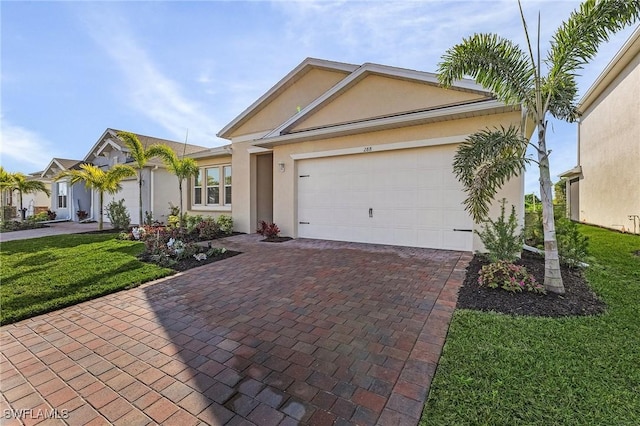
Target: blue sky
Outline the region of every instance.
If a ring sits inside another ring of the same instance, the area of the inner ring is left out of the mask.
[[[108,126],[182,142],[188,130],[190,143],[211,147],[227,143],[214,135],[307,56],[358,64],[369,62],[434,72],[444,51],[474,32],[494,32],[518,42],[524,41],[516,0],[481,0],[473,1],[351,1],[157,2],[1,2],[1,164],[9,171],[31,172],[43,169],[53,157],[82,159]],[[541,11],[543,48],[547,47],[551,34],[580,2],[576,1],[522,1],[531,28]],[[554,121],[549,135],[553,176],[576,165],[576,126]],[[597,58],[581,72],[580,89],[584,93],[634,29],[628,28],[602,47]],[[526,192],[537,191],[536,171],[527,173]]]

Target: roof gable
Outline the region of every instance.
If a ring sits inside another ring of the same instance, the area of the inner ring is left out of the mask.
[[[108,128],[102,135],[87,154],[84,159],[85,162],[90,162],[101,154],[115,150],[125,152],[129,151],[126,145],[117,135],[120,130]],[[134,133],[138,138],[145,149],[154,144],[163,144],[168,146],[175,151],[177,155],[187,155],[207,149],[207,147],[163,139],[153,137]]]
[[[75,169],[84,162],[80,160],[65,159],[57,158],[53,158],[47,166],[41,173],[40,176],[44,178],[53,178],[63,171],[68,170]]]
[[[226,126],[218,133],[219,137],[230,139],[235,136],[261,132],[266,133],[297,113],[351,73],[359,67],[357,65],[335,62],[311,58],[307,58]]]
[[[273,132],[281,134],[289,131],[293,132],[342,124],[393,116],[413,112],[430,110],[484,100],[492,98],[489,93],[481,93],[477,91],[454,89],[444,89],[431,79],[411,79],[392,74],[385,74],[373,72],[367,70],[347,84],[342,89],[328,96],[315,106],[285,125],[280,127]],[[431,76],[425,73],[425,78]]]

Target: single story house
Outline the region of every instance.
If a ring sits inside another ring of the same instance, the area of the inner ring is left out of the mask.
[[[464,208],[465,193],[452,171],[452,162],[457,147],[469,135],[482,129],[521,123],[521,107],[498,102],[492,94],[471,80],[461,80],[448,90],[440,86],[435,74],[370,63],[359,65],[307,58],[222,129],[217,135],[231,141],[230,146],[210,149],[192,155],[201,167],[201,175],[191,182],[188,203],[190,214],[232,214],[236,231],[254,233],[259,220],[274,221],[286,236],[457,250],[477,250],[482,244],[472,231],[478,228]],[[506,183],[495,199],[506,198],[522,218],[524,207],[524,178],[518,177]],[[491,214],[500,212],[495,202]]]
[[[578,105],[582,115],[578,124],[578,166],[561,174],[567,181],[567,200],[569,217],[573,220],[640,234],[640,27],[638,27],[585,94]]]
[[[48,210],[50,205],[50,196],[40,190],[34,193],[23,193],[23,206],[26,210],[25,217],[29,217]],[[21,217],[19,212],[20,206],[20,200],[18,191],[6,189],[1,191],[2,199],[0,205],[3,206],[3,219],[8,220]],[[41,177],[42,172],[35,172],[27,175],[27,180],[37,180],[42,182],[47,189],[51,190],[51,180]]]
[[[170,205],[179,205],[178,179],[167,170],[160,158],[154,158],[147,162],[142,175],[142,203],[143,215],[149,211],[155,220],[166,222],[170,209]],[[73,160],[53,159],[41,176],[53,179],[62,171],[77,168],[84,163],[90,163],[99,167],[108,168],[116,164],[127,164],[136,167],[124,142],[117,136],[118,130],[108,128],[91,148],[82,160]],[[98,191],[87,189],[82,181],[71,186],[68,177],[54,182],[52,186],[51,210],[57,212],[57,219],[81,220],[77,212],[82,211],[88,213],[87,220],[97,220],[100,214],[104,215],[103,220],[108,223],[108,219],[105,212],[99,212]],[[104,194],[104,208],[109,202],[124,199],[132,224],[139,222],[139,202],[137,177],[132,177],[121,181],[122,190],[115,194]],[[135,134],[145,148],[153,144],[164,144],[173,149],[179,156],[183,154],[188,155],[208,149],[206,147]]]
[[[77,212],[81,210],[89,211],[91,204],[91,191],[85,187],[83,183],[78,183],[71,185],[68,179],[56,181],[56,176],[63,171],[78,169],[80,164],[83,164],[80,160],[53,158],[41,174],[41,178],[52,181],[50,201],[50,210],[56,214],[56,220],[77,220]]]

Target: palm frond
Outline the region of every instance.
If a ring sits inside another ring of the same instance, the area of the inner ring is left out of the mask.
[[[494,130],[487,129],[471,135],[458,148],[453,163],[453,170],[463,186],[467,196],[464,202],[465,208],[478,224],[487,217],[491,203],[498,190],[511,178],[522,173],[528,161],[525,156],[528,141],[522,137],[518,127],[511,126],[506,129],[502,127]]]
[[[596,55],[600,44],[607,41],[611,35],[640,19],[640,0],[586,0],[580,5],[579,9],[572,12],[568,20],[564,21],[552,38],[551,48],[546,61],[550,68],[548,80],[548,91],[551,95],[551,99],[557,98],[556,89],[560,92],[567,91],[567,76],[574,77],[578,71]],[[577,89],[574,94],[573,99],[577,96]],[[561,109],[559,117],[563,118]],[[550,105],[549,110],[554,113]],[[561,97],[566,97],[566,93]]]
[[[136,163],[137,164],[137,168],[142,169],[146,164],[149,158],[142,144],[136,135],[130,132],[120,131],[116,134],[125,144],[129,150],[131,156]]]
[[[481,85],[494,93],[501,101],[511,104],[525,103],[531,109],[536,105],[531,98],[535,81],[535,68],[528,58],[525,52],[516,44],[495,34],[476,34],[468,38],[464,38],[462,42],[447,50],[438,66],[438,78],[444,86],[451,86],[453,82],[467,76],[474,78]]]

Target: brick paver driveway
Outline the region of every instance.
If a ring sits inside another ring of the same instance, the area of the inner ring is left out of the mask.
[[[1,404],[3,424],[35,423],[52,416],[68,424],[155,424],[250,424],[263,425],[315,424],[415,425],[418,421],[444,340],[466,264],[471,255],[455,252],[304,240],[290,241],[282,244],[258,242],[256,235],[244,235],[225,240],[225,246],[244,254],[163,280],[1,328],[2,348]]]

